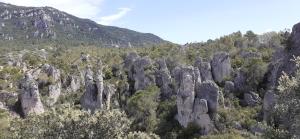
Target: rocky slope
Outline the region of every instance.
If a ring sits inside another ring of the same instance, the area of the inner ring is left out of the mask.
[[[31,114],[39,115],[66,103],[74,105],[75,109],[95,113],[102,111],[107,112],[113,109],[122,109],[133,120],[132,129],[150,132],[155,132],[166,139],[171,134],[183,134],[179,138],[185,138],[187,134],[202,135],[229,133],[233,132],[247,138],[254,135],[258,138],[267,133],[268,128],[260,127],[261,123],[271,126],[275,123],[285,122],[284,117],[274,117],[274,107],[278,102],[278,82],[283,70],[290,75],[294,74],[296,66],[294,62],[289,60],[294,56],[299,56],[300,24],[296,24],[288,38],[288,44],[284,46],[285,40],[281,38],[280,43],[260,42],[256,39],[244,37],[238,33],[231,36],[233,38],[222,38],[214,42],[209,42],[203,46],[194,48],[190,46],[185,47],[171,46],[146,48],[133,50],[124,48],[120,49],[112,48],[108,49],[91,47],[90,54],[84,53],[82,48],[69,48],[65,50],[58,49],[28,50],[16,51],[12,54],[6,54],[0,78],[7,86],[2,87],[1,96],[18,99],[17,103],[10,103],[4,98],[0,97],[1,107],[7,111],[20,114],[25,117]],[[19,93],[19,97],[17,97],[4,90],[8,90]],[[192,53],[201,50],[205,53]],[[35,57],[28,57],[28,55],[35,55]],[[75,61],[69,57],[76,57]],[[13,77],[19,74],[14,81]],[[275,37],[281,36],[275,33]],[[242,46],[238,42],[242,40]],[[212,46],[217,48],[211,50]],[[13,72],[14,67],[17,71]],[[283,118],[279,120],[275,118]]]
[[[165,41],[158,37],[152,34],[146,33],[141,33],[127,29],[109,26],[105,26],[97,24],[97,23],[87,19],[81,19],[66,13],[50,7],[25,7],[10,5],[11,4],[0,3],[0,41],[16,41],[21,44],[24,43],[28,44],[35,43],[58,42],[61,44],[65,43],[69,44],[84,43],[93,44],[97,44],[101,46],[114,47],[121,47],[136,46],[134,47],[149,45],[164,43]]]

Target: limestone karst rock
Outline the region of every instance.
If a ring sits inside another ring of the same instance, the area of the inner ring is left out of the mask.
[[[269,67],[269,74],[268,83],[269,88],[267,89],[275,89],[278,84],[278,80],[280,76],[281,76],[283,71],[289,75],[291,75],[295,73],[296,69],[296,65],[294,61],[292,61],[290,60],[295,58],[294,57],[300,56],[300,23],[298,23],[293,26],[291,34],[289,38],[288,43],[286,48],[278,48],[274,54],[273,55],[272,61]]]
[[[197,98],[199,98],[207,100],[208,108],[208,113],[212,116],[217,112],[218,106],[219,92],[219,88],[215,82],[209,80],[202,82],[202,83],[199,88],[200,89],[195,92],[197,92],[196,94]]]
[[[111,107],[111,101],[112,95],[114,95],[116,91],[115,86],[111,84],[105,84],[104,87],[103,94],[103,98],[106,98],[104,99],[105,101],[106,108],[108,111]]]
[[[90,111],[95,111],[95,109],[101,108],[102,104],[99,99],[99,93],[103,93],[102,92],[98,92],[97,86],[94,81],[93,74],[94,74],[92,70],[91,71],[91,67],[87,67],[85,77],[85,91],[80,100],[81,106],[85,109],[92,110]]]
[[[211,64],[209,62],[205,62],[201,59],[203,58],[198,57],[195,62],[194,65],[194,66],[198,68],[200,72],[201,78],[202,81],[211,80],[213,80],[211,68]]]
[[[263,100],[263,120],[267,122],[270,122],[272,120],[271,115],[274,109],[274,107],[277,101],[277,96],[273,90],[268,90],[265,94]]]
[[[159,66],[159,68],[156,72],[155,76],[156,81],[156,85],[160,88],[162,98],[169,98],[172,94],[173,96],[173,89],[171,87],[172,83],[172,79],[169,71],[166,64],[165,59],[162,59],[157,62]]]
[[[232,70],[229,54],[225,52],[219,52],[215,54],[214,54],[213,58],[211,62],[212,74],[215,82],[220,83],[224,81],[224,79],[229,78],[231,76]]]
[[[224,87],[224,95],[229,96],[231,95],[229,94],[233,94],[235,91],[235,84],[231,81],[226,81]]]
[[[70,88],[66,89],[70,92],[75,92],[79,90],[81,86],[81,79],[80,81],[81,78],[80,77],[75,75],[70,75],[72,76],[69,76],[67,80],[68,80],[68,85],[66,85]]]
[[[174,69],[178,70],[174,72],[175,74],[176,82],[180,82],[176,84],[179,85],[177,95],[177,108],[178,112],[177,117],[178,122],[184,127],[187,127],[189,123],[194,123],[200,127],[201,127],[201,134],[205,135],[214,130],[214,125],[208,112],[215,112],[217,108],[218,104],[218,87],[214,87],[217,85],[212,81],[206,81],[202,83],[200,78],[198,69],[191,66],[187,67],[179,67]],[[206,82],[210,83],[211,82],[213,83],[213,87],[206,87],[209,86]],[[199,92],[199,95],[195,94]],[[209,102],[211,104],[208,104],[208,100]]]
[[[61,80],[61,75],[60,70],[55,68],[54,66],[46,65],[45,67],[44,65],[44,70],[48,75],[50,79],[51,79],[50,84],[48,87],[48,89],[49,93],[48,91],[47,105],[51,106],[55,104],[59,97],[61,93],[61,87],[62,89]]]
[[[21,105],[22,111],[25,117],[29,115],[30,114],[40,114],[44,112],[44,108],[40,98],[40,96],[37,83],[33,78],[31,74],[27,73],[25,76],[25,78],[20,82],[20,86],[21,92],[19,99],[21,103]]]
[[[152,66],[152,62],[150,58],[148,57],[143,57],[135,60],[133,64],[133,72],[134,86],[134,90],[136,91],[145,89],[148,86],[155,84],[155,78],[153,74],[146,72],[146,70]]]
[[[123,66],[125,70],[126,70],[128,74],[128,78],[129,82],[131,82],[130,86],[130,90],[133,92],[145,89],[147,86],[155,84],[155,74],[147,71],[149,71],[150,70],[147,70],[153,66],[152,60],[148,57],[141,57],[135,52],[131,52],[125,57]]]
[[[101,61],[98,61],[98,67],[95,79],[96,83],[97,91],[98,92],[97,97],[97,101],[99,101],[98,105],[99,104],[100,105],[99,108],[102,109],[103,109],[103,95],[104,85],[103,76],[102,69],[102,65]],[[109,106],[109,103],[108,104]]]
[[[87,110],[91,110],[93,112],[97,109],[104,109],[105,105],[107,110],[108,109],[110,108],[111,98],[114,94],[116,90],[114,86],[109,84],[104,84],[103,77],[102,69],[102,65],[100,61],[98,61],[97,71],[95,75],[90,66],[88,66],[85,73],[86,73],[85,78],[85,91],[83,95],[81,97],[80,102],[82,107]]]
[[[194,123],[200,127],[200,134],[202,135],[206,135],[214,129],[215,127],[212,120],[211,119],[208,114],[208,110],[207,101],[204,99],[196,98],[195,101],[193,111],[193,118],[192,118]]]
[[[194,104],[195,94],[195,83],[194,76],[195,78],[193,66],[192,68],[191,66],[189,67],[182,68],[180,73],[179,74],[180,78],[179,89],[178,87],[177,98],[177,108],[178,112],[177,119],[179,122],[183,127],[187,127],[188,123],[192,122],[191,121]]]
[[[246,75],[242,70],[238,70],[237,72],[236,70],[236,74],[234,80],[233,80],[236,92],[243,92],[248,90],[246,84]]]
[[[258,94],[257,94],[254,92],[250,91],[250,92],[244,94],[244,101],[245,105],[250,106],[254,106],[258,105],[261,101],[261,99]]]

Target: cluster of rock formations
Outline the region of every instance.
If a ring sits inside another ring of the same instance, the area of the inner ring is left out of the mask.
[[[267,91],[263,95],[263,100],[259,94],[247,88],[247,75],[241,70],[232,68],[229,54],[225,52],[219,52],[214,54],[210,60],[204,60],[198,56],[193,66],[180,65],[180,64],[171,69],[167,60],[163,58],[153,61],[148,56],[143,57],[134,52],[129,53],[124,59],[122,67],[113,67],[112,70],[114,76],[122,79],[122,69],[127,73],[128,81],[119,92],[131,95],[137,91],[146,89],[148,86],[155,85],[160,88],[160,99],[164,100],[174,96],[176,97],[177,114],[176,119],[183,127],[187,127],[191,124],[195,124],[201,128],[200,133],[204,135],[208,134],[216,130],[216,119],[218,110],[221,106],[226,107],[224,103],[224,97],[232,98],[237,97],[241,100],[241,104],[252,107],[262,103],[263,120],[267,122],[273,121],[271,115],[278,96],[275,89],[277,80],[282,71],[292,74],[295,70],[295,65],[288,61],[292,56],[292,54],[299,55],[298,47],[300,44],[300,24],[296,24],[291,35],[292,48],[297,51],[292,52],[279,50],[274,56],[276,60],[271,63],[269,67],[269,71],[267,75],[268,85]],[[27,70],[26,74],[20,82],[20,87],[19,101],[21,105],[22,112],[25,117],[31,114],[40,114],[44,112],[46,108],[54,105],[58,100],[64,90],[69,93],[76,92],[82,87],[84,87],[84,92],[80,99],[80,103],[83,109],[92,111],[110,109],[113,96],[117,90],[115,85],[109,83],[104,80],[103,65],[99,59],[95,67],[87,66],[85,70],[79,70],[77,66],[71,67],[78,72],[70,73],[65,80],[60,70],[51,65],[45,64],[39,68],[32,70]],[[9,62],[11,66],[21,66],[23,62],[20,58],[12,58],[10,55]],[[81,54],[80,61],[88,64],[92,61],[90,56]],[[243,52],[241,55],[245,58],[261,57],[261,55],[257,54]],[[0,109],[9,109],[3,104],[0,99]],[[47,94],[41,94],[41,88],[47,88]],[[45,79],[39,78],[44,75]],[[44,101],[41,96],[46,97]]]
[[[104,84],[102,69],[102,64],[99,60],[96,74],[93,73],[90,66],[88,66],[85,72],[85,91],[80,100],[81,104],[84,109],[91,110],[92,112],[96,110],[97,109],[106,109],[110,109],[111,98],[112,96],[115,92],[116,91],[114,86],[108,83]]]

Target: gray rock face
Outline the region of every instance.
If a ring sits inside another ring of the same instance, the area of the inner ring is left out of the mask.
[[[226,81],[224,87],[224,92],[226,96],[229,96],[229,94],[233,94],[235,91],[235,86],[233,82],[231,81]]]
[[[101,108],[102,104],[101,100],[99,98],[103,92],[98,92],[97,86],[94,81],[93,78],[93,72],[90,67],[87,67],[86,71],[85,80],[85,91],[80,100],[81,106],[85,109],[91,110],[92,112],[96,110],[94,109],[98,109]],[[102,100],[102,97],[101,98]]]
[[[97,101],[99,101],[99,108],[102,109],[103,109],[103,97],[104,83],[103,78],[102,69],[100,69],[97,71],[96,78],[96,84],[98,96],[97,97]]]
[[[213,79],[211,71],[211,67],[210,63],[206,62],[203,62],[201,58],[197,58],[194,65],[198,68],[200,72],[202,82],[203,81],[210,80],[214,80]]]
[[[133,68],[133,72],[134,86],[134,90],[136,91],[145,89],[148,86],[155,84],[155,77],[149,73],[146,73],[147,68],[151,68],[152,64],[152,63],[151,59],[147,57],[142,57],[144,58],[139,58],[134,61]]]
[[[278,80],[280,76],[281,76],[283,71],[289,75],[290,75],[294,74],[297,68],[295,62],[294,62],[290,60],[295,58],[294,57],[300,56],[300,23],[296,23],[298,24],[294,25],[290,36],[289,39],[289,43],[287,48],[283,49],[278,48],[278,49],[273,55],[271,66],[269,68],[270,75],[268,80],[269,82],[268,86],[271,86],[267,89],[275,89],[278,84]]]
[[[187,127],[189,123],[194,123],[201,127],[201,134],[205,135],[214,130],[214,125],[208,113],[215,107],[214,104],[208,104],[208,100],[210,103],[214,101],[214,97],[211,97],[214,95],[206,95],[206,93],[214,93],[213,91],[207,90],[206,89],[201,81],[199,74],[199,70],[190,66],[191,67],[179,67],[175,68],[174,75],[174,76],[178,86],[179,84],[177,95],[177,108],[178,112],[177,117],[178,122],[184,127]],[[202,98],[200,96],[196,95],[195,91],[197,92],[203,88],[201,92],[203,93]],[[210,82],[212,81],[207,81]],[[217,92],[218,94],[218,89]]]
[[[132,81],[132,84],[130,84],[130,89],[134,91],[142,90],[146,88],[146,87],[150,85],[155,84],[155,77],[154,73],[151,73],[147,72],[148,68],[151,68],[152,64],[152,62],[150,58],[148,57],[141,57],[136,54],[138,53],[133,52],[131,53],[129,53],[124,60],[124,68],[128,73],[128,78],[131,83]]]
[[[258,94],[257,94],[254,92],[250,91],[249,93],[245,93],[244,96],[244,103],[248,106],[254,106],[258,105],[261,101],[261,99]]]
[[[60,70],[53,67],[54,66],[50,66],[46,69],[45,70],[47,71],[48,75],[52,80],[52,81],[48,88],[49,90],[48,95],[49,95],[47,100],[47,104],[50,106],[54,105],[58,99],[61,93],[61,75]]]
[[[20,82],[20,86],[21,92],[19,99],[20,99],[21,105],[22,110],[25,117],[29,115],[30,114],[40,114],[44,112],[44,108],[40,98],[37,81],[34,80],[31,74],[26,74],[24,79]]]
[[[124,68],[128,70],[129,71],[130,71],[133,64],[136,59],[140,57],[139,56],[136,52],[132,52],[128,54],[124,60]]]
[[[212,74],[215,81],[215,82],[219,83],[223,82],[225,78],[227,78],[231,76],[232,69],[230,59],[229,54],[224,52],[222,52],[214,54],[213,58],[211,62]]]
[[[210,132],[215,128],[213,123],[208,114],[207,115],[208,111],[207,101],[204,99],[202,99],[196,98],[193,110],[193,118],[191,119],[195,120],[193,122],[200,127],[201,131],[200,130],[201,135],[206,135]]]
[[[192,114],[194,105],[195,93],[195,81],[194,76],[195,78],[193,67],[185,67],[187,68],[182,68],[179,76],[180,80],[179,86],[177,94],[177,106],[178,112],[177,119],[182,126],[187,127],[188,123],[190,123],[192,118]]]
[[[113,94],[114,94],[116,90],[114,86],[109,84],[105,85],[104,84],[103,78],[102,67],[101,62],[98,62],[98,70],[95,75],[95,80],[94,78],[94,74],[90,67],[87,67],[86,71],[85,80],[85,91],[80,100],[81,106],[85,109],[90,110],[93,112],[97,109],[104,109],[105,105],[108,110],[110,108],[111,98]]]
[[[171,88],[172,80],[171,76],[166,64],[165,59],[162,59],[157,62],[159,66],[159,68],[156,72],[155,81],[156,79],[156,85],[160,88],[161,92],[162,99],[163,98],[169,98],[173,93],[173,89]]]
[[[242,92],[247,91],[246,82],[246,77],[245,73],[240,70],[236,72],[236,77],[235,75],[234,82],[235,90],[238,92]]]
[[[200,86],[198,91],[197,89],[197,95],[196,93],[197,98],[199,98],[207,100],[208,108],[208,112],[212,117],[217,111],[218,107],[219,91],[219,87],[212,81],[204,81]]]
[[[109,110],[111,106],[110,107],[112,95],[114,95],[116,90],[114,85],[110,84],[106,84],[104,87],[103,94],[105,99],[106,109]]]
[[[273,92],[275,91],[269,90],[265,93],[263,100],[263,120],[267,122],[270,122],[271,118],[271,115],[269,115],[273,112],[275,104],[276,104],[277,100],[277,95]]]
[[[81,85],[81,81],[79,76],[71,76],[69,77],[69,81],[70,85],[69,83],[69,89],[70,91],[68,92],[76,92],[80,89]]]

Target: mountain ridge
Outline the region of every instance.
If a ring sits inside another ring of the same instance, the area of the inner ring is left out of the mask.
[[[72,44],[76,43],[81,44],[81,43],[88,44],[94,44],[102,46],[108,46],[123,47],[155,45],[168,42],[153,34],[149,33],[142,33],[124,28],[117,27],[113,26],[107,26],[99,24],[89,19],[80,18],[75,16],[51,7],[29,7],[19,6],[3,3],[0,2],[0,41],[11,41],[16,40],[21,43],[36,43],[49,42],[68,43]]]

